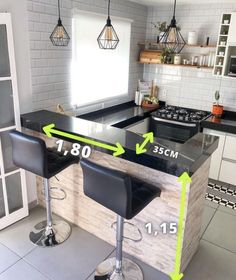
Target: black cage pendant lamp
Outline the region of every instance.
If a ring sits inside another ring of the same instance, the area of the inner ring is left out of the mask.
[[[105,26],[99,36],[97,40],[100,48],[102,49],[109,50],[115,50],[119,42],[119,39],[114,28],[113,27],[111,23],[110,12],[110,0],[108,0],[108,15],[107,22]]]
[[[175,19],[176,9],[176,0],[175,0],[174,5],[174,12],[173,17],[170,24],[164,34],[160,40],[162,43],[164,48],[165,48],[171,53],[179,53],[182,51],[186,44],[186,42],[181,34],[181,33],[177,25],[176,18]]]
[[[51,35],[50,38],[51,41],[54,46],[68,46],[70,39],[70,38],[67,32],[62,23],[60,12],[60,0],[58,0],[58,13],[59,17],[58,22]]]

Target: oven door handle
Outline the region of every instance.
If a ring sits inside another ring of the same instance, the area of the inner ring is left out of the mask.
[[[197,124],[196,123],[192,124],[194,123],[184,123],[176,121],[171,120],[167,120],[159,118],[152,116],[153,119],[160,122],[172,124],[176,124],[181,126],[190,127],[197,127]]]

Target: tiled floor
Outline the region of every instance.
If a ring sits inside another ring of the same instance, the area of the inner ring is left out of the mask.
[[[92,280],[94,268],[103,260],[109,256],[114,254],[114,247],[108,244],[83,230],[73,226],[73,232],[69,240],[63,244],[55,248],[45,249],[34,247],[30,242],[27,235],[34,225],[44,217],[44,210],[40,208],[34,209],[29,217],[0,232],[0,280]],[[236,210],[231,210],[206,201],[202,231],[202,238],[200,247],[194,258],[185,272],[184,280],[220,280],[224,279],[229,280],[236,280],[236,240],[235,236],[236,228]],[[145,280],[171,280],[168,276],[136,260],[143,270]]]

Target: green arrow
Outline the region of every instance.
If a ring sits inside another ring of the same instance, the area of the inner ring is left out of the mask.
[[[192,182],[191,178],[189,177],[188,173],[184,172],[178,179],[178,182],[181,182],[182,186],[181,196],[180,207],[180,212],[178,226],[177,246],[176,255],[175,265],[175,269],[173,273],[170,274],[170,276],[171,280],[179,280],[183,278],[183,273],[180,273],[181,257],[182,246],[183,240],[183,225],[185,214],[186,198],[187,184]]]
[[[143,137],[146,138],[142,144],[140,145],[141,144],[136,144],[136,153],[137,155],[142,154],[147,152],[147,149],[145,149],[146,146],[149,142],[152,143],[154,142],[154,136],[153,132],[149,132],[151,133],[144,134]]]
[[[104,143],[98,142],[94,140],[93,140],[78,136],[68,133],[60,131],[56,129],[53,128],[55,128],[55,124],[51,124],[44,127],[43,128],[44,133],[50,138],[52,137],[52,134],[63,136],[63,137],[71,139],[85,143],[91,145],[97,146],[101,148],[107,149],[113,151],[114,151],[113,156],[117,157],[125,153],[125,151],[121,144],[120,143],[116,143],[116,146],[109,145]]]

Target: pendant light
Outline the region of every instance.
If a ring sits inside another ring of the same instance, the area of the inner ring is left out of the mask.
[[[176,9],[176,0],[175,0],[174,5],[174,12],[173,17],[170,24],[164,34],[160,39],[160,40],[162,43],[163,48],[165,48],[171,53],[179,53],[182,51],[186,44],[186,42],[181,34],[179,29],[177,26],[176,17],[175,19]]]
[[[105,26],[99,36],[97,40],[100,48],[102,49],[109,50],[115,50],[119,42],[119,39],[111,23],[110,14],[110,0],[108,0],[108,15],[107,22]]]
[[[70,38],[67,32],[62,23],[62,21],[60,15],[60,0],[58,0],[58,13],[59,17],[58,22],[51,35],[50,38],[51,41],[54,46],[68,46],[70,39]]]

